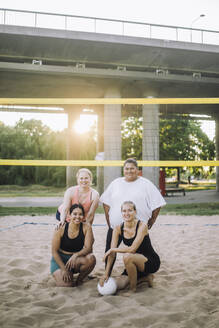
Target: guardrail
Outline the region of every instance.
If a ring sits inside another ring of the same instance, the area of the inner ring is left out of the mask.
[[[219,31],[174,26],[154,24],[122,20],[93,17],[71,15],[59,14],[44,12],[31,11],[0,8],[0,24],[8,25],[27,26],[37,28],[48,28],[61,30],[78,31],[111,34],[125,36],[131,36],[147,38],[170,40],[174,41],[211,44],[219,45]]]

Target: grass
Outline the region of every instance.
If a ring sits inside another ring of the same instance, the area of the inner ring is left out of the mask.
[[[0,197],[63,197],[66,187],[55,187],[51,186],[33,185],[24,186],[12,185],[1,185],[0,190]]]
[[[169,215],[167,214],[174,215],[186,215],[184,216],[193,215],[201,216],[205,215],[209,216],[214,215],[219,215],[219,202],[214,202],[216,203],[201,203],[181,204],[168,204],[161,209],[160,214],[163,215]]]
[[[183,182],[179,184],[179,187],[184,188],[186,192],[192,191],[203,190],[215,190],[216,188],[216,184],[215,182],[203,181],[195,181],[190,184]],[[168,182],[167,184],[166,182],[166,187],[169,188],[174,186],[175,188],[176,183],[172,183]]]
[[[57,208],[53,207],[4,207],[0,206],[0,216],[6,216],[11,215],[9,216],[22,215],[36,216],[49,215],[55,215]]]
[[[49,215],[53,215],[55,216],[57,209],[57,207],[4,207],[0,206],[0,216],[10,216],[21,215],[38,216]],[[104,211],[102,207],[101,206],[97,209],[96,213],[104,213]]]
[[[0,197],[63,197],[66,189],[66,187],[55,187],[51,186],[33,185],[24,186],[12,185],[1,185],[0,188]],[[203,182],[201,181],[197,181],[199,182],[192,182],[191,184],[183,183],[178,186],[185,188],[186,192],[190,191],[201,190],[212,190],[216,188],[216,185],[213,181],[212,183],[207,181]],[[171,185],[175,185],[175,183],[168,183],[167,182],[166,187],[171,187]],[[96,189],[96,186],[92,187]]]
[[[161,215],[186,215],[184,216],[192,215],[201,216],[205,215],[208,216],[215,215],[219,215],[219,202],[215,203],[205,203],[183,204],[169,204],[162,208],[160,212]],[[20,215],[38,216],[47,215],[55,215],[57,208],[55,207],[0,207],[0,216],[4,216],[13,215],[11,216]],[[96,212],[102,214],[104,213],[102,206],[99,206]]]
[[[0,197],[63,197],[66,187],[56,187],[36,185],[23,186],[11,185],[1,185],[0,192]],[[169,204],[162,208],[160,214],[164,215],[168,214],[175,215],[196,215],[200,216],[205,215],[219,215],[219,202],[217,203],[205,203],[183,204]],[[55,207],[0,207],[0,216],[15,215],[28,215],[32,216],[47,215],[55,215],[57,208]],[[180,185],[186,189],[186,191],[200,190],[215,189],[215,183],[205,182],[198,182],[188,185],[184,184]],[[104,213],[102,206],[98,206],[97,213]]]

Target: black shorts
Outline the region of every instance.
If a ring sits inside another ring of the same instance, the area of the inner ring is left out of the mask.
[[[138,270],[137,271],[137,279],[147,276],[149,274],[154,273],[158,271],[160,267],[160,259],[158,255],[156,253],[155,256],[147,259],[149,260],[144,263],[144,271],[142,272]],[[124,270],[122,274],[123,275],[128,275],[126,270]]]
[[[60,214],[59,210],[57,210],[56,214],[56,218],[59,222],[60,220]]]

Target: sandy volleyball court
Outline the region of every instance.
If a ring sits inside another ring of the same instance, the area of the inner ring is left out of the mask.
[[[1,248],[0,261],[0,328],[34,327],[57,328],[72,327],[76,328],[111,327],[189,328],[201,327],[206,328],[215,328],[219,326],[219,216],[203,217],[160,216],[150,233],[153,246],[160,256],[162,262],[160,270],[155,276],[155,285],[153,289],[148,287],[146,283],[140,285],[136,294],[128,298],[123,291],[114,296],[99,296],[97,290],[97,277],[103,273],[104,267],[102,260],[107,230],[103,215],[96,215],[94,226],[95,241],[94,252],[97,258],[97,264],[93,273],[96,278],[87,281],[79,288],[62,288],[54,287],[54,282],[49,273],[51,240],[54,228],[55,220],[53,216],[32,217],[26,216],[4,217],[0,218],[0,244]],[[120,256],[114,274],[120,274],[122,261]]]

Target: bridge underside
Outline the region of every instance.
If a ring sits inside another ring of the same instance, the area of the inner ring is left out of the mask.
[[[11,69],[0,71],[0,97],[5,98],[103,98],[107,89],[112,87],[116,87],[120,89],[120,96],[123,98],[129,98],[142,97],[142,94],[146,92],[149,96],[173,98],[181,98],[185,97],[192,98],[198,97],[202,98],[213,97],[218,97],[219,93],[219,85],[200,84],[196,82],[191,83],[169,82],[162,82],[142,80],[135,80],[131,81],[126,79],[95,77],[86,76],[82,77],[78,76],[70,76],[62,74],[49,74],[45,72],[24,72]],[[213,105],[159,105],[160,113],[169,114],[173,113],[186,114],[192,114],[209,115],[214,118],[219,112],[219,107],[217,104]]]
[[[0,97],[103,97],[107,89],[113,86],[119,88],[121,97],[141,97],[147,91],[148,96],[165,97],[218,97],[219,91],[219,46],[194,43],[180,42],[168,40],[151,39],[139,37],[133,37],[86,32],[57,30],[53,29],[24,27],[20,26],[0,25]],[[179,106],[169,105],[167,110],[172,113],[188,113],[217,115],[217,105],[211,106]],[[160,112],[165,111],[167,106],[160,106]]]
[[[162,97],[190,97],[219,97],[219,47],[217,46],[150,39],[80,32],[51,30],[47,29],[0,25],[0,98],[93,98],[112,97],[121,98]],[[143,159],[159,160],[158,141],[159,121],[159,114],[169,115],[178,114],[192,114],[209,115],[218,122],[219,112],[219,105],[163,105],[157,106],[145,105],[141,106],[144,123],[143,147]],[[100,133],[103,138],[99,141],[98,152],[105,152],[105,159],[121,159],[121,115],[122,105],[106,105],[104,106],[92,106],[99,115]],[[77,118],[83,106],[68,106],[64,108],[68,116],[70,125]],[[120,168],[109,169],[105,168],[104,176],[105,186],[114,178],[120,174]],[[69,137],[68,153],[70,159],[77,159],[77,151],[69,151],[74,148],[78,149],[71,140],[75,138]],[[157,183],[158,179],[156,168],[154,172],[145,170],[144,175]],[[126,109],[132,111],[135,107],[126,105]],[[219,144],[219,137],[217,132],[217,145]],[[219,150],[217,146],[217,158],[219,158]]]

